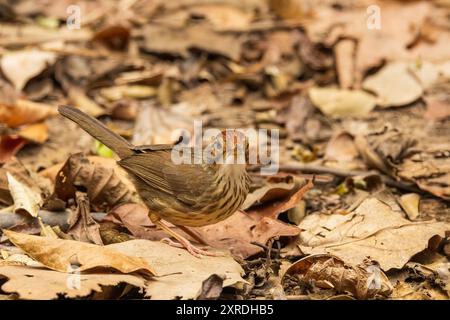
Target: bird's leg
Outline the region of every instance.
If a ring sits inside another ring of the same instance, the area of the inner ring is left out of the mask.
[[[188,227],[183,226],[179,225],[176,225],[177,229],[178,228],[188,235],[197,242],[203,245],[208,245],[208,243],[204,240],[198,234],[193,231]]]
[[[175,238],[179,243],[179,244],[167,238],[163,239],[163,241],[172,246],[185,248],[188,252],[194,256],[199,258],[203,255],[208,256],[220,256],[220,254],[209,252],[205,250],[199,248],[190,243],[190,241],[181,235],[174,231],[167,225],[162,221],[160,217],[152,213],[149,216],[151,220],[155,225],[159,227],[169,235]]]

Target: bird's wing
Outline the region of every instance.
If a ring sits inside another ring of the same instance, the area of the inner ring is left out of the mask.
[[[205,193],[213,184],[214,175],[212,166],[189,164],[176,164],[171,161],[171,153],[166,151],[152,151],[142,154],[136,154],[118,161],[120,165],[141,179],[151,187],[175,197],[186,204],[193,205],[197,202],[199,197]]]

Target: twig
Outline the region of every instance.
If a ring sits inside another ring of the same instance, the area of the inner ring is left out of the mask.
[[[424,192],[417,188],[414,184],[405,182],[397,181],[383,174],[376,171],[365,171],[349,170],[334,168],[327,167],[318,165],[302,164],[288,164],[284,165],[279,165],[279,171],[298,171],[306,173],[330,174],[335,176],[342,177],[348,177],[361,175],[376,174],[380,176],[382,180],[386,185],[407,191],[412,192],[419,193]]]
[[[249,242],[254,245],[258,246],[264,249],[265,250],[269,250],[271,249],[268,246],[261,243],[254,241]],[[282,251],[278,249],[274,249],[272,248],[271,250],[274,252],[279,253]]]

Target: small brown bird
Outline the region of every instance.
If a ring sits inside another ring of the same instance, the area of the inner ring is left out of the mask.
[[[164,145],[134,146],[122,137],[105,127],[101,122],[73,107],[62,105],[59,109],[60,114],[76,123],[89,134],[114,151],[122,159],[117,163],[124,168],[132,178],[139,194],[149,209],[151,220],[158,226],[176,239],[193,255],[215,255],[209,252],[193,246],[186,238],[175,232],[161,220],[161,218],[175,225],[197,227],[216,223],[229,217],[242,205],[249,191],[250,179],[247,173],[245,163],[219,163],[204,161],[199,164],[176,164],[173,160],[173,153],[174,145]],[[235,160],[239,150],[248,155],[248,143],[246,138],[242,139],[242,133],[233,130],[234,135],[227,134],[223,132],[215,138],[213,150],[221,150],[213,156],[221,155],[225,159],[231,155]],[[192,155],[196,152],[191,147],[185,147],[184,151],[189,151]],[[228,145],[232,145],[232,152],[227,152]],[[244,145],[236,143],[243,140]]]

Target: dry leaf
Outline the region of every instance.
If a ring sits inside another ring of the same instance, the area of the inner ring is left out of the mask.
[[[37,217],[40,208],[43,202],[39,189],[32,185],[28,185],[21,181],[17,179],[14,175],[9,172],[6,173],[10,192],[14,202],[14,212],[25,212],[29,214],[33,217]]]
[[[44,143],[48,138],[48,126],[44,123],[39,123],[26,126],[24,126],[16,129],[3,127],[0,124],[0,163],[4,163],[13,157],[29,142],[40,144]]]
[[[97,157],[89,159],[80,153],[71,156],[66,162],[59,172],[56,178],[54,194],[58,198],[65,201],[75,197],[75,192],[77,187],[81,187],[85,189],[91,203],[101,205],[105,203],[112,207],[119,203],[134,202],[140,202],[135,190],[130,181],[124,178],[124,176],[118,175],[111,165],[110,159],[105,159]]]
[[[352,135],[345,131],[341,131],[333,135],[328,142],[325,149],[325,153],[324,157],[326,161],[327,166],[340,167],[350,170],[360,169],[364,166],[358,158],[359,152],[357,148]]]
[[[215,300],[219,298],[223,288],[223,284],[224,278],[219,276],[215,274],[213,274],[205,280],[203,281],[202,286],[201,292],[197,298],[199,300]]]
[[[70,240],[54,239],[45,237],[35,236],[19,233],[8,230],[3,230],[4,235],[6,235],[12,243],[21,249],[30,256],[50,269],[57,271],[70,273],[71,265],[79,265],[79,271],[83,271],[98,268],[111,268],[124,273],[143,272],[147,274],[154,275],[155,273],[152,266],[142,259],[134,256],[120,253],[110,248],[87,243]]]
[[[420,213],[419,212],[419,205],[420,197],[418,194],[412,193],[411,194],[407,194],[400,196],[398,201],[406,213],[409,219],[412,220],[416,220],[418,217]]]
[[[417,152],[414,148],[417,144],[418,141],[414,137],[396,129],[389,129],[388,127],[384,127],[381,131],[370,133],[364,136],[365,135],[358,134],[355,138],[355,144],[360,154],[368,166],[375,168],[389,175],[395,175],[400,164],[406,159]]]
[[[82,298],[87,296],[94,292],[102,292],[106,286],[117,286],[121,283],[126,283],[138,288],[144,288],[144,280],[134,275],[118,274],[106,274],[102,273],[96,274],[78,274],[76,273],[70,274],[49,270],[34,268],[15,266],[10,266],[6,267],[0,267],[0,277],[8,278],[1,288],[4,292],[17,293],[21,299],[40,300],[57,299],[62,297],[67,298]]]
[[[17,127],[26,124],[36,123],[49,117],[57,114],[57,111],[55,107],[46,104],[38,103],[22,99],[18,99],[12,104],[5,104],[0,101],[0,122],[4,123],[10,127]]]
[[[109,211],[107,216],[102,221],[109,221],[121,226],[125,227],[132,235],[138,238],[144,239],[155,240],[160,240],[165,237],[167,237],[166,233],[157,234],[157,232],[153,229],[154,225],[151,221],[148,214],[149,214],[148,209],[145,205],[141,204],[132,203],[128,203],[116,207]]]
[[[381,295],[388,297],[392,292],[393,288],[387,277],[379,268],[376,264],[367,262],[359,265],[349,265],[337,257],[326,254],[316,254],[300,259],[289,267],[282,277],[297,275],[301,275],[303,281],[313,281],[316,286],[328,289],[332,288],[339,293],[349,292],[359,299],[368,299],[373,298],[377,295]]]
[[[274,203],[259,209],[256,208],[246,213],[238,211],[229,218],[216,224],[199,228],[189,228],[209,245],[213,247],[229,249],[234,255],[245,258],[262,251],[260,247],[251,244],[251,242],[256,242],[264,244],[273,237],[278,236],[295,236],[299,234],[300,230],[295,226],[284,223],[276,218],[280,213],[289,210],[297,205],[306,191],[310,189],[313,183],[309,182],[289,198]]]
[[[427,191],[436,196],[445,199],[450,199],[450,157],[448,153],[450,146],[447,144],[437,144],[431,147],[435,150],[422,151],[414,157],[406,158],[401,164],[398,169],[398,176],[409,181],[413,181],[421,189]]]
[[[423,88],[414,76],[410,72],[406,63],[390,63],[373,76],[369,76],[363,83],[363,88],[377,94],[377,104],[383,107],[395,107],[407,105],[419,99],[423,93]]]
[[[81,89],[73,86],[68,89],[68,95],[72,103],[81,110],[86,113],[94,117],[96,117],[105,114],[105,110],[93,100],[86,95]]]
[[[28,256],[24,254],[16,253],[14,253],[9,255],[3,259],[0,259],[0,265],[1,267],[6,266],[20,266],[39,267],[44,267],[42,264],[36,261]]]
[[[165,54],[169,54],[187,56],[189,49],[196,48],[214,54],[219,54],[234,60],[239,60],[242,40],[234,35],[223,34],[219,34],[200,26],[185,27],[182,29],[172,29],[156,25],[149,25],[142,31],[145,37],[144,48],[146,51]]]
[[[427,90],[437,83],[440,75],[439,67],[435,64],[424,61],[419,63],[411,64],[408,68],[412,73],[419,81],[424,90]]]
[[[314,19],[308,22],[306,28],[308,34],[314,42],[324,43],[331,46],[339,39],[354,39],[358,41],[355,56],[355,71],[354,76],[356,85],[360,85],[366,72],[372,68],[379,66],[385,61],[393,61],[399,59],[418,58],[422,55],[416,50],[408,51],[408,46],[415,42],[421,31],[422,26],[431,12],[432,6],[430,2],[424,1],[413,1],[409,3],[390,1],[361,0],[356,2],[346,2],[342,10],[338,10],[334,7],[332,2],[318,6],[314,13]],[[379,17],[380,28],[376,26]],[[438,51],[444,51],[441,47]]]
[[[192,115],[191,113],[193,108],[190,104],[182,103],[183,104],[173,105],[169,110],[160,108],[153,104],[148,104],[144,105],[140,108],[135,127],[132,142],[135,145],[164,144],[170,144],[176,142],[184,129],[193,134],[193,121],[198,119],[197,115]]]
[[[48,126],[44,123],[38,123],[30,125],[20,129],[17,134],[18,136],[27,140],[35,143],[42,144],[48,139]]]
[[[89,242],[100,245],[104,245],[100,233],[100,228],[99,224],[95,221],[91,215],[89,201],[88,197],[84,194],[77,192],[76,195],[77,208],[69,218],[69,227],[67,233],[73,236],[75,240],[80,241]]]
[[[244,282],[242,278],[243,270],[240,265],[229,256],[222,256],[216,257],[204,256],[200,258],[195,257],[183,249],[175,248],[163,243],[144,240],[132,240],[130,241],[109,245],[105,248],[116,250],[118,252],[142,259],[152,266],[157,274],[161,276],[151,280],[146,283],[146,296],[152,299],[195,299],[201,294],[204,281],[214,274],[224,278],[223,287],[237,285]]]
[[[11,52],[3,55],[0,62],[0,65],[4,75],[13,83],[17,91],[21,91],[29,80],[42,72],[47,67],[55,62],[57,56],[53,53],[32,49],[21,51]]]
[[[360,263],[367,257],[379,263],[382,269],[386,271],[393,268],[401,268],[408,262],[410,258],[428,247],[429,240],[435,236],[444,237],[446,231],[450,229],[450,224],[441,222],[428,221],[420,222],[412,222],[404,218],[401,212],[393,211],[390,206],[375,198],[368,198],[354,211],[345,215],[330,215],[314,214],[306,217],[299,226],[303,231],[299,234],[299,246],[303,253],[327,253],[335,255],[347,262],[355,265]]]
[[[43,223],[41,218],[39,217],[38,216],[38,221],[40,228],[40,235],[43,237],[47,237],[53,239],[59,239],[59,237],[53,229],[52,227]]]
[[[14,135],[12,136],[0,136],[0,163],[5,163],[7,162],[11,159],[27,144],[26,140],[20,137]]]
[[[264,181],[264,185],[250,192],[247,196],[245,201],[241,207],[242,210],[245,210],[249,208],[254,205],[258,205],[264,202],[289,196],[295,189],[296,185],[297,185],[292,176],[287,176],[280,178],[272,177],[267,180],[269,181]]]
[[[9,205],[13,205],[13,199],[10,194],[9,186],[8,182],[7,173],[9,173],[14,176],[15,179],[19,181],[23,184],[34,190],[38,190],[37,189],[35,182],[30,176],[29,172],[22,163],[17,158],[13,158],[5,163],[0,170],[0,198],[5,204]]]
[[[289,199],[284,199],[275,201],[262,207],[254,208],[247,210],[247,214],[257,217],[268,217],[273,219],[277,218],[279,214],[295,207],[300,201],[303,197],[313,186],[313,182],[310,180],[308,180],[294,193],[290,195]]]
[[[367,115],[375,107],[376,103],[375,97],[363,91],[357,90],[347,90],[332,88],[318,88],[317,87],[309,89],[309,96],[313,104],[321,110],[326,115],[333,117],[360,116]]]

